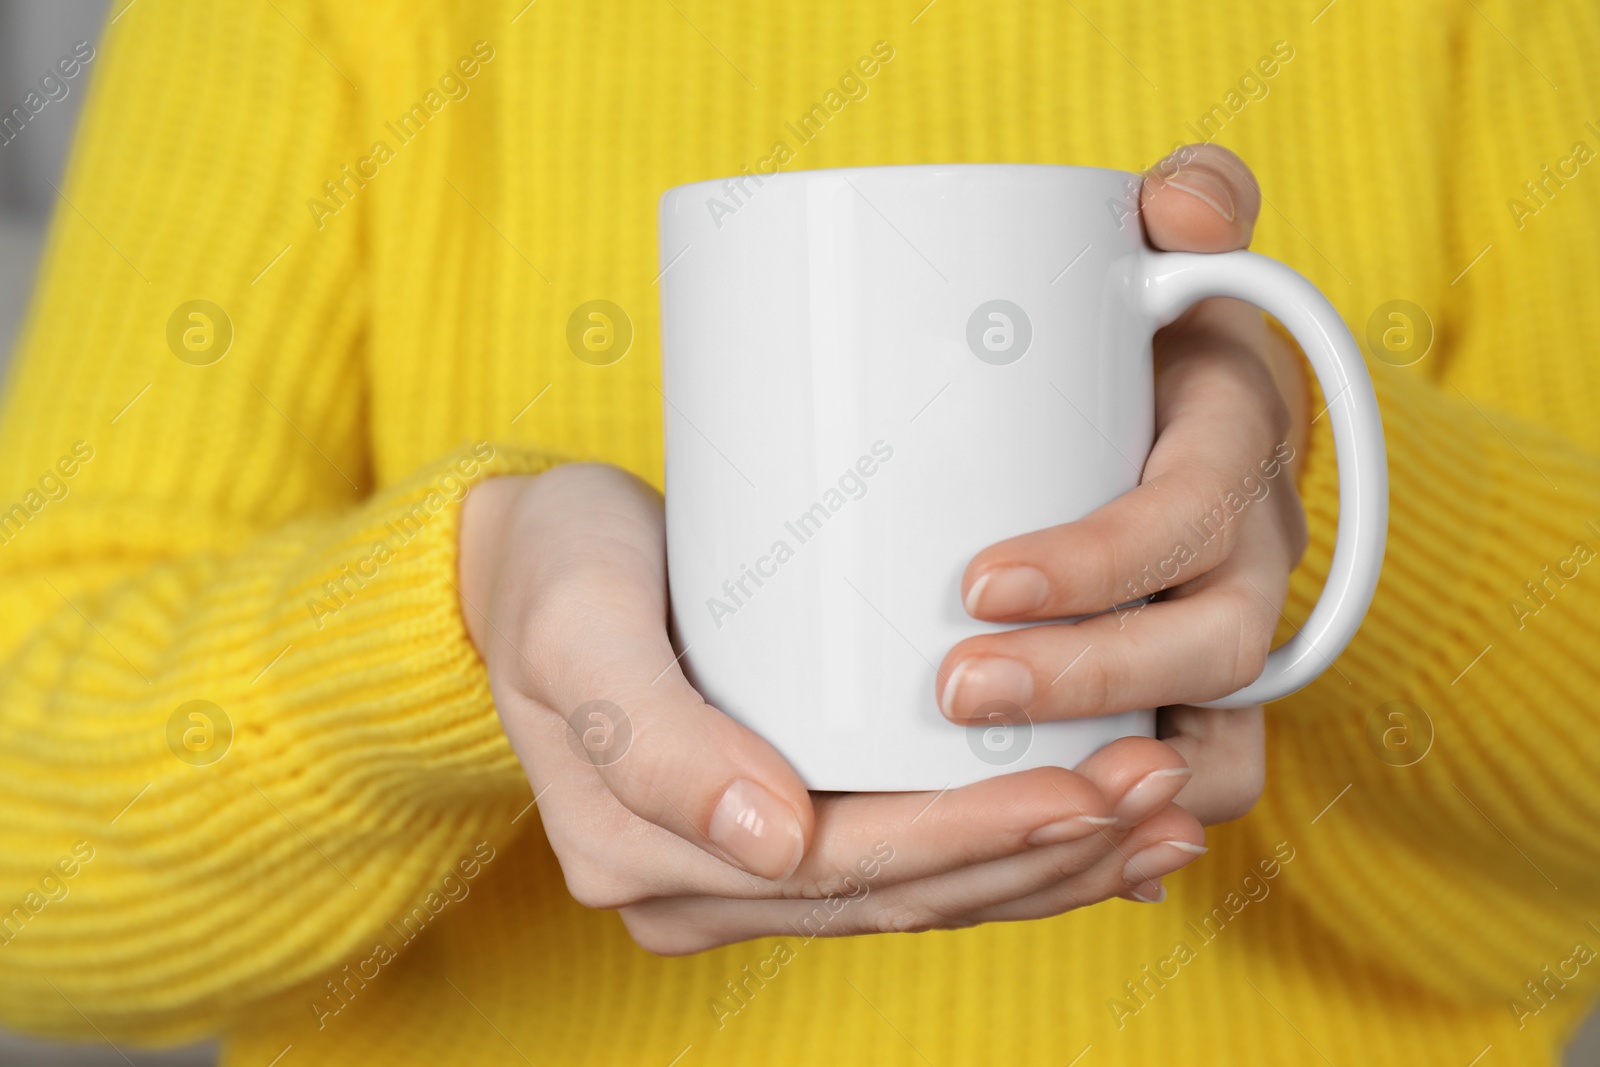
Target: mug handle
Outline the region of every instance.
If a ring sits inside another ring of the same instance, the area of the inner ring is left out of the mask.
[[[1348,645],[1366,613],[1377,586],[1385,548],[1388,512],[1388,486],[1385,443],[1375,392],[1359,348],[1334,307],[1307,279],[1278,261],[1247,251],[1207,254],[1150,251],[1143,275],[1144,300],[1159,329],[1200,300],[1213,297],[1235,297],[1264,309],[1283,324],[1305,352],[1328,404],[1326,411],[1332,425],[1339,487],[1337,534],[1326,585],[1305,623],[1289,640],[1269,653],[1264,671],[1256,681],[1229,696],[1202,703],[1203,707],[1238,707],[1267,703],[1298,691],[1319,676]]]

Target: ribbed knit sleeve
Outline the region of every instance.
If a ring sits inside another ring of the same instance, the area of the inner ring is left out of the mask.
[[[368,446],[367,368],[385,357],[363,346],[367,301],[360,220],[316,228],[304,203],[348,155],[347,105],[359,70],[309,4],[146,4],[119,21],[93,61],[94,98],[56,214],[34,315],[22,341],[0,426],[0,815],[0,1019],[35,1031],[168,1038],[218,1032],[250,1004],[337,966],[467,854],[485,826],[525,807],[530,790],[498,725],[481,663],[465,632],[456,589],[458,516],[467,487],[495,473],[540,471],[549,461],[533,450],[474,440],[385,486],[375,486]]]
[[[1411,366],[1371,359],[1389,446],[1392,520],[1383,580],[1369,616],[1347,654],[1311,688],[1270,711],[1270,798],[1249,821],[1260,843],[1296,839],[1314,884],[1297,915],[1359,961],[1402,976],[1415,986],[1511,1018],[1543,1003],[1521,984],[1570,958],[1577,943],[1596,944],[1592,921],[1600,911],[1600,573],[1600,440],[1592,416],[1600,391],[1593,355],[1600,336],[1600,307],[1584,292],[1594,284],[1594,243],[1574,235],[1600,233],[1599,179],[1587,172],[1534,198],[1523,184],[1548,163],[1572,176],[1574,141],[1600,146],[1577,101],[1600,101],[1600,78],[1582,56],[1600,27],[1591,8],[1528,4],[1495,25],[1464,11],[1449,62],[1458,69],[1450,109],[1450,163],[1430,179],[1423,209],[1414,188],[1375,190],[1369,202],[1386,211],[1446,211],[1451,242],[1425,276],[1396,273],[1384,298],[1413,297],[1432,319],[1433,347]],[[1288,616],[1304,618],[1328,568],[1337,495],[1326,417],[1317,423],[1303,492],[1317,540],[1292,585]],[[1563,92],[1509,47],[1502,31],[1537,56]],[[1557,1002],[1563,1016],[1582,1010],[1581,994]],[[1516,76],[1485,77],[1506,65]],[[1544,413],[1537,424],[1517,413]]]
[[[1593,788],[1593,768],[1600,763],[1600,718],[1593,695],[1600,687],[1600,617],[1590,583],[1600,582],[1600,459],[1571,443],[1402,370],[1375,369],[1391,456],[1391,528],[1385,573],[1370,615],[1348,652],[1309,689],[1272,707],[1269,723],[1269,798],[1244,825],[1262,849],[1279,840],[1297,841],[1312,895],[1298,900],[1296,922],[1318,925],[1344,952],[1458,1001],[1500,1004],[1523,993],[1506,974],[1537,975],[1554,949],[1593,937],[1585,923],[1600,907],[1600,796]],[[1323,418],[1303,484],[1312,527],[1331,532],[1337,514],[1334,470]],[[1292,585],[1288,616],[1304,618],[1327,570],[1332,537],[1319,536]]]

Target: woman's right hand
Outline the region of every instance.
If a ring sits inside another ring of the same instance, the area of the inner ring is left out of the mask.
[[[634,940],[656,954],[685,954],[756,937],[906,931],[1045,917],[1117,895],[1159,900],[1161,878],[1204,852],[1202,825],[1171,802],[1189,778],[1181,756],[1159,740],[1129,737],[1104,748],[1077,770],[1040,768],[938,793],[810,794],[785,760],[763,739],[704,702],[682,673],[668,635],[663,509],[658,492],[618,467],[571,463],[535,477],[503,477],[477,485],[466,498],[460,536],[461,594],[467,629],[488,667],[489,682],[504,728],[533,786],[543,824],[572,896],[588,907],[619,910]]]

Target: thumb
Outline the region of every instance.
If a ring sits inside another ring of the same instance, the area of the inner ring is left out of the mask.
[[[795,772],[769,743],[705,702],[681,674],[664,633],[656,641],[640,633],[621,638],[617,658],[592,657],[584,672],[608,681],[584,692],[606,694],[574,704],[578,693],[550,706],[574,709],[566,715],[573,750],[590,761],[616,800],[637,816],[673,832],[715,856],[756,875],[773,880],[787,879],[801,863],[814,821],[809,794]],[[673,666],[654,684],[648,678],[664,662]],[[653,665],[647,673],[635,669],[644,663]]]
[[[1236,154],[1216,144],[1204,143],[1182,146],[1147,170],[1140,198],[1141,213],[1147,237],[1156,248],[1167,251],[1220,252],[1246,248],[1250,241],[1262,201],[1259,185],[1248,166]]]
[[[614,797],[632,813],[753,874],[780,881],[799,865],[814,825],[810,796],[798,775],[768,742],[705,702],[682,673],[666,629],[666,579],[660,496],[643,483],[619,471],[574,465],[541,475],[525,524],[518,528],[512,567],[520,573],[507,584],[528,591],[517,598],[527,612],[512,612],[511,654],[491,656],[491,677],[502,673],[502,692],[519,694],[518,729],[507,728],[526,765],[576,758],[590,764]],[[568,724],[567,751],[551,752],[550,732],[527,720],[552,712]]]

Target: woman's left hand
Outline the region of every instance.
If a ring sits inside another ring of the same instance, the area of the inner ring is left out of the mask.
[[[946,716],[959,723],[983,721],[993,700],[1017,706],[1033,721],[1095,716],[1141,708],[1161,707],[1159,734],[1195,771],[1176,801],[1206,824],[1239,818],[1258,800],[1264,780],[1262,709],[1221,710],[1187,706],[1230,694],[1260,676],[1286,595],[1289,576],[1306,547],[1305,520],[1294,482],[1295,459],[1305,448],[1307,394],[1298,359],[1255,308],[1233,300],[1209,300],[1196,306],[1156,336],[1156,438],[1138,487],[1077,521],[1008,539],[979,552],[965,572],[962,591],[969,614],[990,621],[1041,621],[1105,612],[1075,624],[1042,625],[970,638],[951,649],[939,671],[938,701]],[[1216,145],[1182,147],[1147,173],[1140,208],[1147,236],[1155,248],[1218,253],[1247,246],[1262,199],[1253,177],[1241,159]],[[1161,893],[1154,881],[1135,890],[1149,900]],[[1160,591],[1161,597],[1142,606],[1129,603]]]

